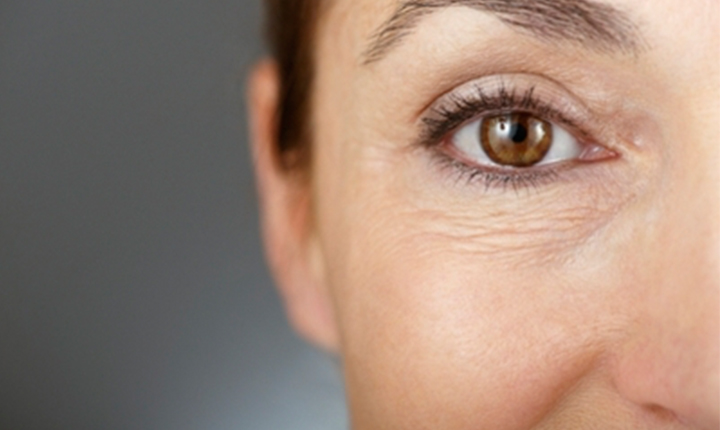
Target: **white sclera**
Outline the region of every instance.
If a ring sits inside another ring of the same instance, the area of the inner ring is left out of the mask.
[[[480,129],[483,119],[472,122],[466,125],[455,133],[451,140],[456,149],[471,161],[480,165],[492,167],[508,167],[499,165],[490,159],[483,149],[480,140]],[[584,148],[568,131],[563,128],[551,123],[553,132],[553,139],[548,152],[544,158],[534,166],[549,164],[579,158]]]

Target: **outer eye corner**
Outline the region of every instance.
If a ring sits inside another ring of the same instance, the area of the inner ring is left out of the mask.
[[[596,162],[615,159],[622,157],[620,153],[598,144],[588,143],[585,147],[582,152],[578,157],[578,160],[584,162]]]

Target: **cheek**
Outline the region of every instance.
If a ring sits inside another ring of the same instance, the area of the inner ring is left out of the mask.
[[[603,317],[613,305],[612,300],[596,292],[608,290],[604,282],[614,282],[596,274],[605,271],[602,264],[578,264],[573,271],[562,265],[531,265],[500,262],[473,244],[473,240],[430,233],[443,220],[431,217],[424,222],[397,208],[386,207],[373,213],[365,212],[352,231],[352,248],[363,252],[336,253],[347,257],[338,267],[333,280],[343,336],[343,354],[353,418],[357,428],[433,428],[456,429],[490,428],[499,429],[527,428],[540,421],[567,390],[599,360],[603,345],[615,335],[617,319],[612,323]]]

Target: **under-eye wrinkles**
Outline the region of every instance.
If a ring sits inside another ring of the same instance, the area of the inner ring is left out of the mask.
[[[615,52],[636,54],[642,51],[644,45],[637,26],[624,12],[609,5],[589,0],[402,0],[394,14],[373,34],[368,48],[364,54],[363,63],[369,64],[380,60],[414,30],[423,18],[439,10],[451,7],[466,7],[492,14],[509,26],[545,41],[560,42],[572,42],[605,53]]]
[[[412,224],[413,238],[405,237],[404,242],[413,243],[413,249],[420,250],[430,248],[436,251],[442,249],[464,255],[492,256],[494,263],[501,265],[507,264],[515,268],[519,264],[539,265],[544,264],[555,266],[571,260],[578,249],[606,225],[609,220],[608,212],[612,209],[603,205],[593,205],[588,203],[571,207],[551,207],[533,206],[533,210],[513,210],[509,208],[483,211],[460,211],[454,207],[450,216],[447,209],[419,209],[418,212],[406,214],[403,218],[419,220],[417,224]]]

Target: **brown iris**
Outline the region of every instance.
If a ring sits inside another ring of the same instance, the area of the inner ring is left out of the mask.
[[[521,167],[531,166],[541,161],[549,151],[553,138],[551,124],[527,113],[510,113],[489,117],[484,119],[480,128],[480,141],[483,149],[491,160],[502,166]]]

